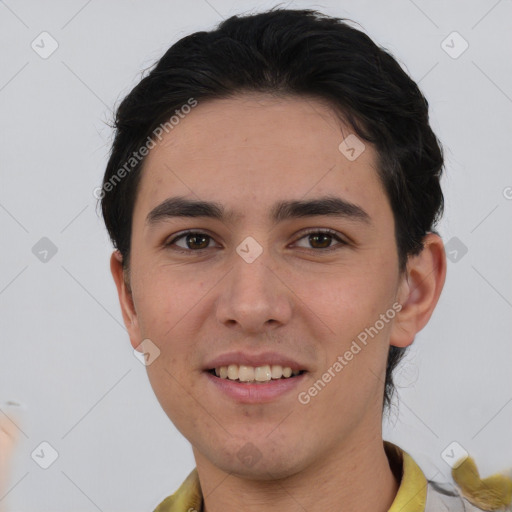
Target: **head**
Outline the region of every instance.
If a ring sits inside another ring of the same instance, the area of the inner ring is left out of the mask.
[[[126,325],[134,348],[147,338],[160,354],[147,368],[150,381],[165,412],[199,452],[222,467],[234,469],[241,446],[257,447],[278,474],[312,462],[315,457],[366,428],[374,429],[393,393],[393,370],[418,332],[428,321],[443,287],[446,264],[442,244],[434,228],[444,205],[439,180],[443,164],[442,150],[430,126],[426,99],[392,56],[346,22],[309,11],[275,9],[258,15],[228,18],[214,31],[195,33],[176,42],[122,102],[115,117],[115,137],[101,192],[102,212],[115,249],[111,262]],[[216,388],[210,370],[230,362],[221,358],[232,352],[255,355],[267,353],[269,361],[287,355],[294,370],[300,370],[294,390],[264,404],[228,397]],[[305,432],[321,419],[325,438],[308,439]],[[304,448],[288,454],[294,439],[305,439]],[[291,419],[276,427],[288,409]]]

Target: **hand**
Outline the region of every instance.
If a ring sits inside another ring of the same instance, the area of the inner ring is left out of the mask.
[[[4,496],[7,491],[9,478],[9,468],[14,448],[19,436],[19,429],[16,423],[18,419],[16,415],[10,413],[9,416],[2,410],[0,410],[0,498]],[[3,499],[0,503],[0,512],[4,510]]]

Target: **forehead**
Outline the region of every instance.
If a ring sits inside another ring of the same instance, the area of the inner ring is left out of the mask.
[[[304,97],[277,97],[261,94],[246,94],[237,97],[200,102],[152,149],[146,158],[139,187],[136,208],[151,209],[171,195],[218,201],[226,205],[227,210],[248,210],[251,206],[275,204],[278,199],[301,199],[337,194],[355,202],[367,202],[371,210],[377,199],[386,199],[377,174],[377,155],[372,146],[356,137],[351,128],[343,123],[328,104],[316,99]]]

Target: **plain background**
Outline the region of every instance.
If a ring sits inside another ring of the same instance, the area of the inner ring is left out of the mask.
[[[134,356],[125,330],[108,264],[111,248],[92,191],[100,184],[109,151],[111,111],[141,78],[142,71],[152,65],[172,43],[190,32],[211,28],[234,13],[262,11],[278,3],[230,0],[146,1],[52,0],[47,2],[0,0],[0,125],[0,222],[2,237],[0,264],[1,350],[0,361],[0,414],[15,417],[5,402],[14,399],[26,407],[19,411],[20,438],[3,505],[7,511],[149,511],[175,490],[194,466],[191,449],[162,411],[150,387],[144,367]],[[512,176],[510,158],[512,127],[512,1],[451,1],[395,0],[386,2],[349,0],[317,2],[282,2],[282,6],[320,9],[327,14],[354,19],[376,42],[390,50],[420,86],[430,103],[432,124],[446,151],[446,173],[443,181],[447,209],[439,230],[452,252],[445,289],[431,322],[418,336],[408,357],[397,374],[400,401],[385,424],[385,438],[395,442],[414,456],[428,477],[441,481],[450,479],[450,468],[440,454],[454,440],[475,457],[483,475],[510,467],[512,458],[512,388],[511,384],[512,342]],[[46,440],[60,455],[48,469],[41,469],[30,456]],[[45,60],[30,47],[44,30],[58,43],[58,49]],[[44,263],[31,250],[43,237],[50,239],[58,251]],[[468,48],[454,59],[467,42]]]

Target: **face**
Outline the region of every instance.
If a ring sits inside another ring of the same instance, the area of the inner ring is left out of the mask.
[[[134,209],[130,261],[131,311],[126,318],[133,347],[149,338],[148,351],[161,351],[147,368],[152,387],[166,414],[193,446],[195,456],[227,472],[258,478],[285,476],[326,461],[347,446],[357,446],[381,432],[382,396],[387,354],[394,335],[401,285],[392,211],[377,172],[377,154],[369,143],[351,150],[339,143],[354,131],[343,125],[329,107],[314,99],[244,95],[237,98],[200,103],[152,149],[146,160]],[[212,203],[195,207],[185,201]]]

